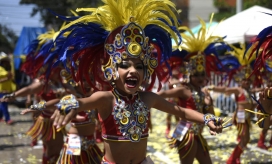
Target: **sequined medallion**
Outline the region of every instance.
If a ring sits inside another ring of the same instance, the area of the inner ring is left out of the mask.
[[[122,134],[122,135],[128,139],[133,142],[137,142],[141,139],[142,133],[146,130],[147,126],[147,122],[149,115],[149,110],[139,97],[138,93],[134,94],[132,99],[128,101],[121,98],[124,98],[115,90],[114,89],[113,93],[116,97],[116,101],[112,114],[113,115],[116,122],[116,124],[120,124],[118,128]]]

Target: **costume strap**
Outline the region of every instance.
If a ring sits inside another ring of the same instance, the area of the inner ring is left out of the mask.
[[[30,109],[34,110],[43,111],[45,108],[46,110],[46,101],[43,100],[41,101],[37,104],[32,105],[31,104]]]

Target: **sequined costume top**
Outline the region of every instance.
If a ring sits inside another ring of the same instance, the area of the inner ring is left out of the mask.
[[[242,102],[244,103],[248,103],[253,105],[253,102],[250,95],[250,92],[245,89],[243,89],[243,93],[238,96],[235,96],[235,99],[238,104],[239,102],[242,103]],[[244,119],[242,120],[246,119],[249,124],[250,122],[250,114],[249,112],[245,112],[244,109],[239,109],[238,107],[238,110],[236,114],[235,114],[236,116],[236,120],[238,124],[239,122],[238,120],[239,118],[240,117]],[[242,116],[240,116],[241,114],[242,113],[243,113]],[[244,122],[243,120],[242,122]]]
[[[192,89],[192,93],[190,97],[186,100],[179,98],[179,105],[182,107],[187,108],[198,111],[198,112],[203,113],[203,109],[205,105],[204,103],[205,95],[203,92],[197,92],[196,90]],[[192,123],[191,124],[190,131],[195,133],[196,134],[200,133],[202,130],[203,126],[202,124]],[[187,120],[186,122],[188,122]]]
[[[192,91],[192,95],[186,100],[179,98],[179,105],[182,107],[191,109],[196,110],[201,113],[203,113],[204,101],[205,96],[203,92],[200,92],[200,96],[199,93],[197,91],[193,90]]]
[[[116,102],[115,103],[111,114],[103,121],[98,113],[99,120],[101,123],[102,133],[102,137],[106,140],[120,141],[124,141],[139,142],[140,140],[148,137],[148,120],[150,116],[150,112],[146,105],[142,101],[138,93],[134,94],[131,99],[127,97],[120,95],[117,90],[114,89],[112,92],[115,97]]]
[[[235,97],[235,99],[237,103],[240,102],[245,102],[252,103],[252,100],[248,91],[244,89],[243,88],[243,93],[238,96]]]

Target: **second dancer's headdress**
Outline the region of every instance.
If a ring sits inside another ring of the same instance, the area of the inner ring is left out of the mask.
[[[183,68],[182,73],[184,76],[184,80],[188,82],[190,75],[199,74],[205,74],[209,77],[211,74],[211,72],[219,72],[224,70],[220,64],[220,55],[224,55],[230,49],[229,45],[224,42],[223,37],[217,36],[213,36],[211,32],[209,31],[210,29],[203,20],[199,18],[201,27],[197,34],[195,34],[187,27],[181,27],[178,29],[187,31],[190,34],[183,33],[181,34],[183,39],[183,43],[180,47],[182,51],[177,50],[173,52],[173,57],[179,57],[183,62]],[[210,21],[212,21],[212,16]]]

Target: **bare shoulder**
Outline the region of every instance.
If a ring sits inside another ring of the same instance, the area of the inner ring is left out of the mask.
[[[158,105],[158,102],[162,102],[167,101],[164,98],[159,95],[158,95],[155,93],[147,91],[143,91],[145,92],[139,92],[139,96],[140,96],[142,101],[150,108],[154,107],[157,103]]]
[[[114,101],[114,97],[111,91],[97,91],[90,96],[90,100],[95,108],[96,109],[97,109],[99,113],[102,118],[107,118],[110,114],[112,110],[112,106]]]
[[[142,92],[138,92],[140,97],[141,97],[142,100],[148,101],[150,101],[148,102],[153,101],[154,98],[159,97],[160,97],[160,96],[150,91],[140,91]]]
[[[103,101],[113,99],[114,97],[111,91],[98,91],[94,93],[89,97],[91,97],[95,99]]]

